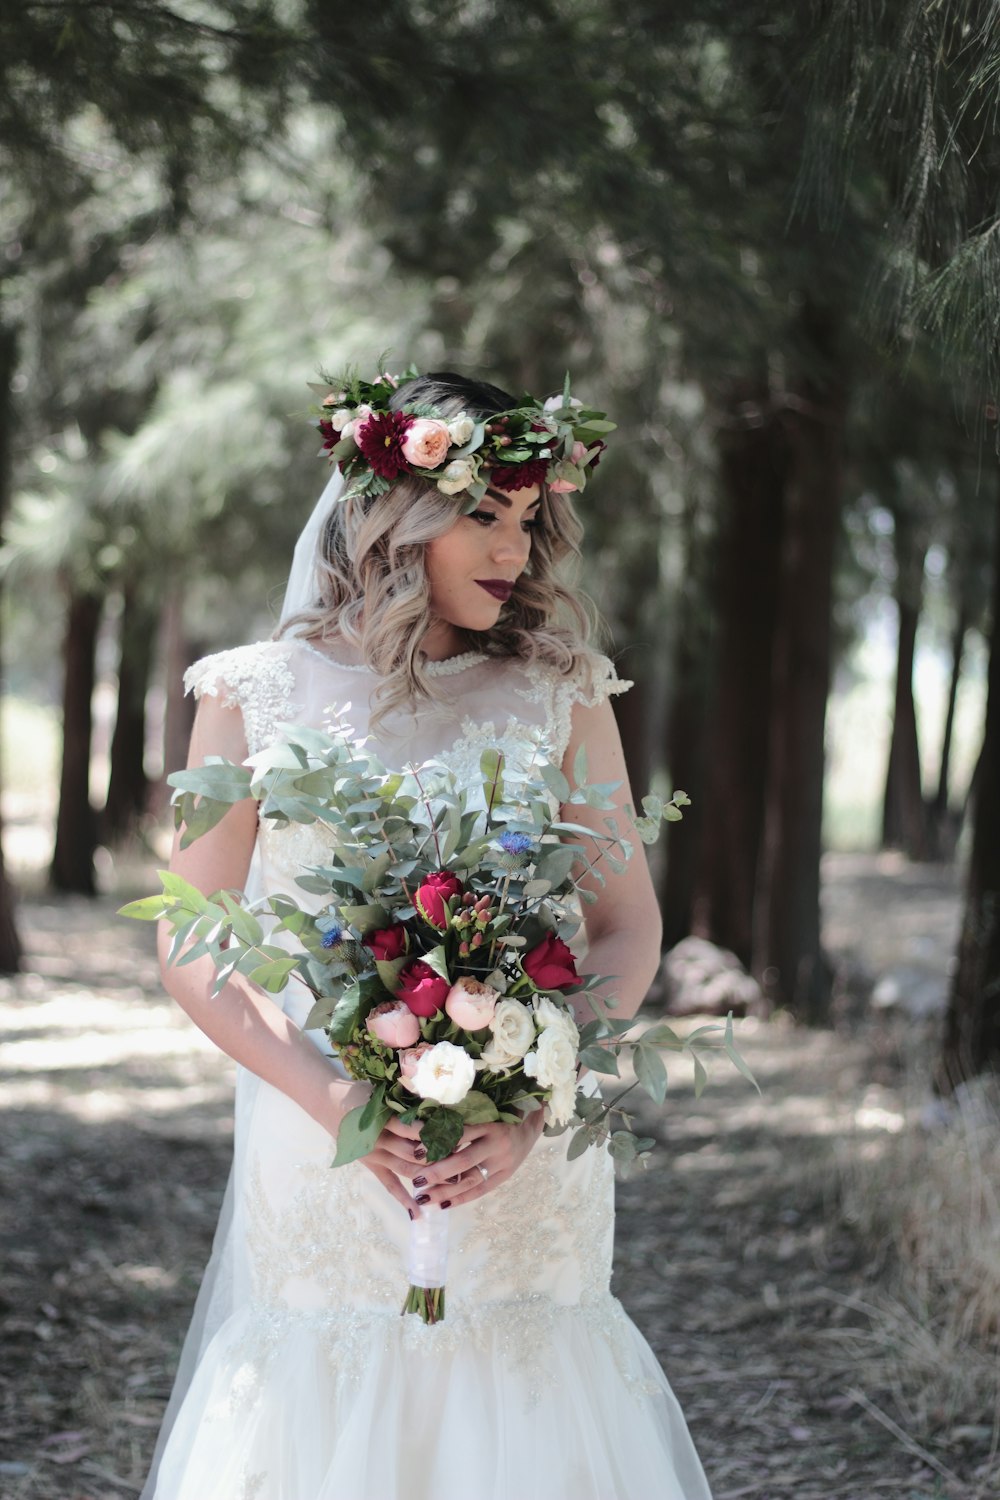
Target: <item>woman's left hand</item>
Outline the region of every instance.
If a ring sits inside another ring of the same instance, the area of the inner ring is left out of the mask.
[[[484,1196],[510,1179],[527,1157],[541,1133],[544,1123],[544,1109],[540,1108],[526,1115],[520,1124],[514,1125],[498,1122],[466,1127],[457,1147],[449,1156],[422,1168],[413,1179],[418,1203],[436,1203],[442,1208],[463,1206]]]

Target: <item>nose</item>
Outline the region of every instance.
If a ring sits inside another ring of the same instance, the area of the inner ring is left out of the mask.
[[[520,571],[525,566],[530,553],[531,537],[519,524],[501,524],[492,529],[491,538],[493,545],[490,551],[498,566],[509,568],[513,563]]]

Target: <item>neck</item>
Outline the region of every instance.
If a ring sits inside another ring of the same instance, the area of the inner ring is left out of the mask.
[[[453,625],[445,621],[436,620],[421,640],[420,649],[422,655],[429,661],[440,661],[461,654],[465,643]]]

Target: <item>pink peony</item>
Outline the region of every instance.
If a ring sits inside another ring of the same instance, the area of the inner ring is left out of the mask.
[[[481,1030],[489,1026],[493,1018],[499,996],[495,989],[475,979],[464,977],[452,987],[445,1002],[445,1010],[449,1017],[458,1027],[471,1032]]]
[[[367,1030],[381,1042],[396,1049],[411,1048],[418,1041],[420,1034],[419,1019],[401,999],[377,1004],[368,1015],[366,1022]]]
[[[368,948],[376,960],[392,961],[402,956],[408,949],[408,936],[406,928],[400,923],[393,923],[386,927],[370,931],[363,939],[364,946]]]
[[[404,967],[399,974],[395,993],[417,1017],[431,1017],[442,1009],[450,988],[448,980],[441,977],[422,960],[415,960]]]
[[[406,432],[401,445],[402,453],[407,462],[419,468],[434,469],[444,462],[451,445],[451,439],[447,425],[439,420],[418,418],[413,420]]]
[[[399,1052],[400,1077],[405,1081],[412,1078],[422,1056],[427,1052],[432,1050],[433,1044],[425,1041],[416,1046]]]
[[[415,892],[414,903],[421,917],[438,932],[445,932],[449,919],[445,903],[451,898],[462,893],[462,885],[456,876],[446,871],[438,871],[427,876]]]

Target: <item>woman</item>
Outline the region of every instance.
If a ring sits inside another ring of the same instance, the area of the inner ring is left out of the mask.
[[[608,1290],[613,1230],[613,1173],[603,1149],[567,1162],[567,1135],[543,1136],[540,1110],[519,1123],[468,1127],[454,1155],[429,1167],[414,1128],[390,1122],[365,1160],[330,1171],[337,1126],[367,1088],[346,1078],[321,1036],[301,1030],[311,998],[290,986],[278,1004],[238,976],[211,999],[212,963],[164,966],[165,985],[201,1028],[239,1064],[234,1168],[214,1253],[146,1497],[150,1500],[659,1500],[708,1500],[708,1487],[677,1406],[650,1349]],[[347,383],[325,395],[320,428],[340,473],[319,516],[318,548],[306,558],[304,590],[276,640],[211,657],[191,668],[188,681],[200,698],[189,763],[220,755],[239,762],[280,736],[283,723],[327,723],[331,711],[391,769],[438,757],[474,783],[484,747],[499,746],[514,777],[539,751],[568,767],[585,744],[591,782],[618,782],[618,812],[631,797],[609,695],[629,687],[586,643],[587,612],[555,570],[576,552],[580,531],[568,495],[584,487],[611,425],[568,396],[518,403],[496,387],[448,374]],[[205,892],[245,886],[303,896],[295,875],[324,858],[319,826],[258,827],[257,804],[247,799],[185,851],[175,844],[171,867]],[[586,908],[587,968],[613,976],[618,1017],[636,1012],[659,963],[660,916],[644,859],[602,885],[586,880],[598,899]],[[399,1314],[403,1259],[414,1197],[449,1210],[448,1318],[435,1326]],[[600,829],[606,813],[574,806],[572,818]]]

